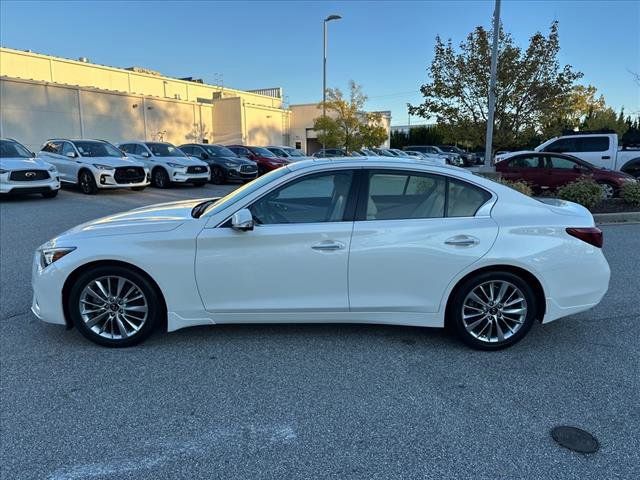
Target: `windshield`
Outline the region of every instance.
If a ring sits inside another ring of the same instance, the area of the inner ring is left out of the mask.
[[[285,150],[289,156],[294,157],[304,157],[305,155],[300,151],[294,148],[287,148],[283,150]]]
[[[277,156],[272,153],[272,152],[265,148],[261,147],[252,147],[251,149],[254,153],[259,155],[263,157],[273,157]]]
[[[237,157],[236,153],[229,149],[223,146],[213,145],[208,146],[203,147],[208,154],[213,157]]]
[[[440,150],[447,152],[451,152],[455,153],[455,151],[454,147],[450,146],[439,146]]]
[[[20,144],[16,142],[6,140],[2,140],[0,143],[0,158],[32,158],[33,154]]]
[[[107,142],[89,141],[77,141],[73,142],[81,156],[86,157],[118,157],[120,158],[124,156],[123,152]]]
[[[167,143],[146,143],[146,145],[151,151],[154,156],[161,157],[185,157],[184,153],[172,145]]]
[[[206,209],[202,216],[212,215],[220,211],[235,202],[247,196],[263,186],[291,172],[288,168],[280,168],[271,171],[244,185],[218,200]]]

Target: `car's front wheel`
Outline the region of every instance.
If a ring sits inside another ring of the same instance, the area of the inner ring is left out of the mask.
[[[520,277],[509,272],[485,272],[466,280],[456,290],[449,309],[449,319],[462,341],[474,348],[486,350],[496,350],[510,346],[522,339],[530,329],[536,317],[538,308],[532,287]]]
[[[216,166],[212,168],[211,173],[211,183],[218,185],[224,184],[225,182],[225,176],[224,172],[221,168]]]
[[[164,168],[160,167],[156,167],[152,173],[152,185],[157,188],[168,188],[170,185],[170,180],[169,176],[167,172]]]
[[[141,342],[149,336],[160,322],[160,318],[163,312],[161,299],[154,285],[144,276],[132,269],[120,266],[102,266],[90,270],[80,275],[72,286],[67,299],[67,308],[74,325],[86,338],[100,345],[111,347],[127,347]]]
[[[90,171],[86,170],[82,170],[79,174],[79,184],[81,191],[85,194],[92,195],[98,193],[98,188],[93,175]]]

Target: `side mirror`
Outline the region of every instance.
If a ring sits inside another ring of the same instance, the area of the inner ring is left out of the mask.
[[[151,156],[151,154],[150,153],[145,151],[145,152],[142,153],[141,156],[146,158],[150,158]]]
[[[253,230],[254,226],[254,221],[251,213],[248,209],[244,208],[233,214],[231,221],[233,229],[239,231],[248,231]]]
[[[76,154],[73,152],[67,152],[66,155],[69,158],[76,158]]]
[[[209,158],[209,155],[208,154],[203,152],[200,157],[200,158],[204,160]]]

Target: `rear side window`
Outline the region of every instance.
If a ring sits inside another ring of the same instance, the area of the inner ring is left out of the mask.
[[[447,214],[448,217],[470,217],[475,215],[482,205],[490,199],[491,195],[486,191],[480,188],[465,182],[452,179],[448,179]]]
[[[357,216],[361,219],[372,220],[387,220],[456,217],[474,216],[480,207],[491,198],[491,194],[485,190],[463,181],[449,178],[445,176],[416,172],[386,171],[369,171],[365,194],[361,198]]]
[[[603,152],[609,150],[609,137],[603,136],[599,137],[587,137],[573,139],[575,140],[576,149],[575,152]]]

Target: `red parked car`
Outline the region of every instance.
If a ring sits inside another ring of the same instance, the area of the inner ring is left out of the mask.
[[[258,174],[260,175],[290,163],[287,159],[277,156],[267,149],[263,147],[238,145],[231,145],[226,147],[231,150],[239,156],[247,158],[257,163],[258,167]]]
[[[546,190],[555,190],[583,176],[591,177],[603,187],[603,196],[608,199],[618,195],[621,188],[625,183],[637,181],[634,177],[624,173],[596,167],[571,155],[545,152],[518,152],[504,158],[496,163],[496,170],[504,179],[514,181],[524,181],[530,184],[536,193]]]

